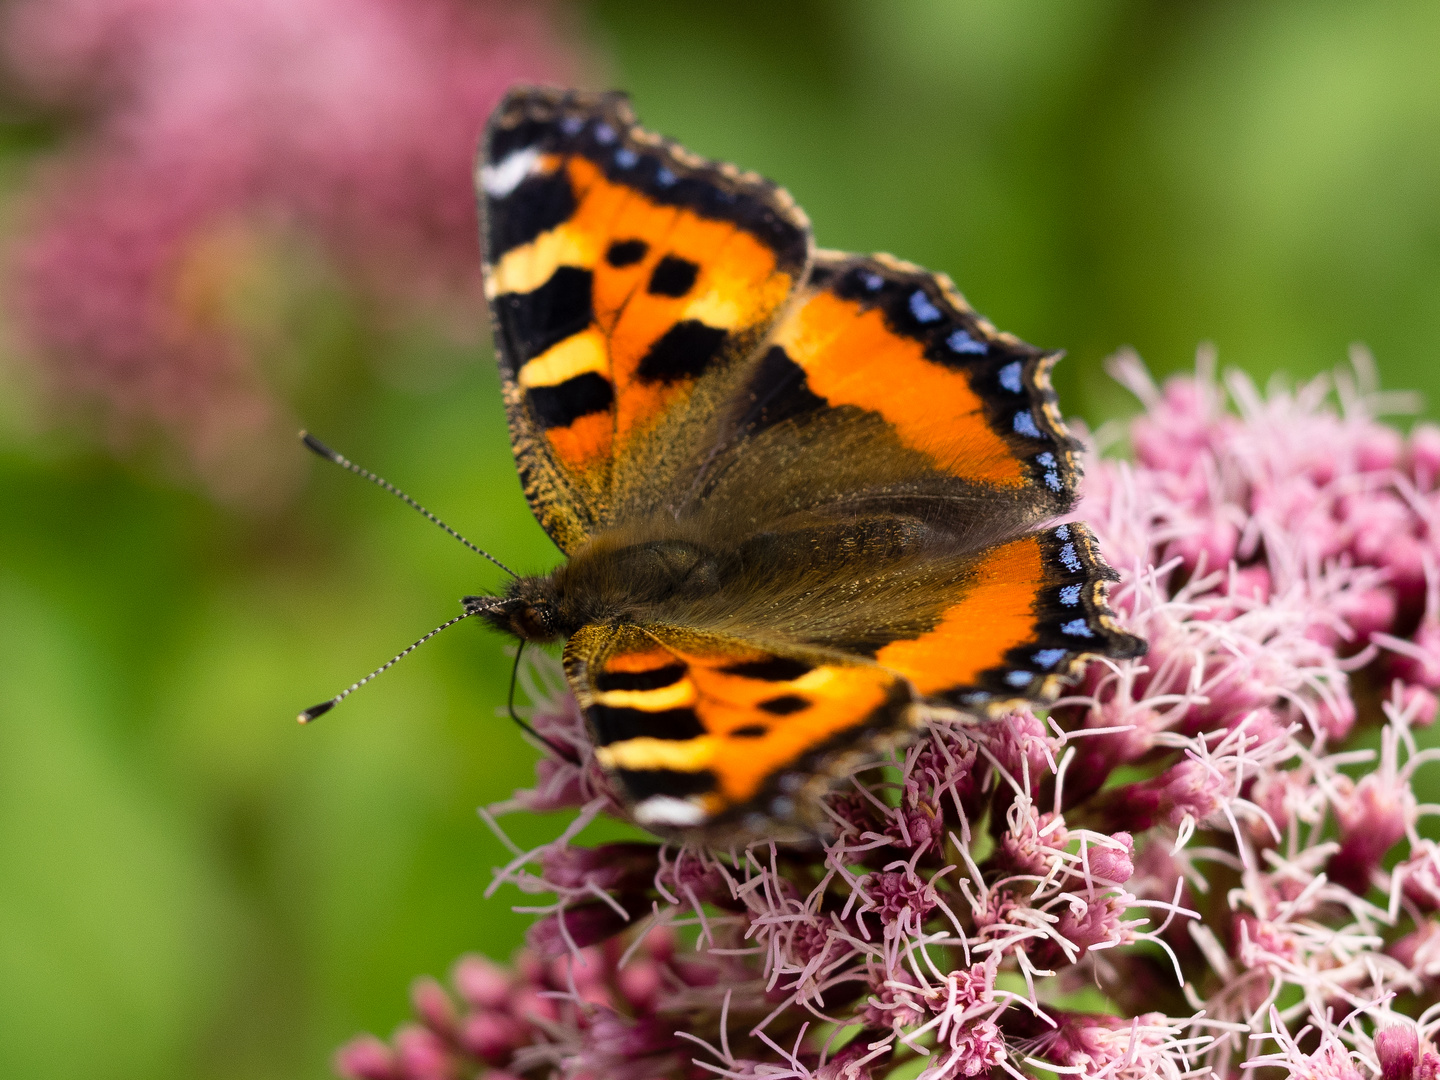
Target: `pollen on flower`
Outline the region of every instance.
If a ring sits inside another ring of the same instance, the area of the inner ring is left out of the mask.
[[[531,942],[509,969],[472,957],[456,966],[453,998],[429,981],[415,988],[416,1023],[388,1043],[362,1036],[336,1057],[343,1076],[379,1080],[458,1076],[855,1080],[1070,1076],[1119,1079],[1288,1076],[1308,1080],[1435,1080],[1440,1074],[1440,854],[1424,832],[1434,808],[1415,795],[1414,778],[1440,751],[1422,748],[1416,732],[1434,721],[1440,677],[1440,429],[1420,426],[1407,439],[1375,418],[1385,405],[1360,355],[1355,372],[1264,395],[1240,375],[1218,382],[1206,357],[1195,375],[1157,387],[1133,357],[1114,367],[1147,408],[1128,428],[1133,460],[1091,455],[1079,518],[1090,523],[1121,579],[1111,596],[1124,621],[1152,645],[1144,659],[1095,663],[1048,711],[1025,707],[994,720],[936,716],[924,738],[886,761],[859,769],[826,800],[832,830],[814,847],[758,843],[730,852],[640,842],[581,847],[573,839],[595,815],[623,813],[592,758],[583,720],[552,669],[527,669],[536,731],[568,754],[543,757],[534,786],[488,814],[572,807],[580,816],[555,842],[517,856],[494,880],[531,898]]]

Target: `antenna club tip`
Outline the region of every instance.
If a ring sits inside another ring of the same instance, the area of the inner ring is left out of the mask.
[[[308,724],[320,716],[331,710],[334,707],[335,701],[327,701],[311,707],[298,714],[297,718],[297,722],[303,725]]]
[[[339,455],[306,430],[299,431],[299,437],[304,445],[317,455],[333,462],[338,461]]]

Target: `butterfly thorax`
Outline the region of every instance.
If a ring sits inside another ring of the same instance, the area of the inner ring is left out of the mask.
[[[469,597],[466,602],[493,625],[524,640],[542,642],[571,637],[581,626],[646,621],[659,609],[684,605],[718,594],[722,587],[722,559],[716,551],[690,541],[671,538],[655,538],[632,542],[620,536],[603,535],[550,574],[517,578],[501,598]]]

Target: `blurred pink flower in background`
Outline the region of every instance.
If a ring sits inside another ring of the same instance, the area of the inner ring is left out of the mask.
[[[470,325],[482,324],[476,213],[470,178],[472,156],[487,113],[514,81],[571,81],[578,59],[558,32],[551,4],[510,0],[21,0],[6,7],[0,38],[12,78],[35,105],[80,117],[78,129],[37,177],[30,223],[12,258],[21,335],[51,390],[68,404],[100,400],[110,435],[123,443],[157,425],[187,451],[192,465],[220,493],[240,494],[266,476],[264,439],[294,427],[280,398],[289,373],[264,370],[265,335],[246,325],[244,293],[316,256],[377,322],[459,302]]]
[[[416,1020],[387,1043],[366,1035],[340,1050],[336,1069],[351,1080],[451,1080],[455,1078],[881,1080],[897,1066],[920,1080],[1064,1075],[1115,1080],[1288,1076],[1301,1080],[1436,1080],[1440,1075],[1440,857],[1420,828],[1440,810],[1416,795],[1417,773],[1440,754],[1417,743],[1416,730],[1433,724],[1440,678],[1440,430],[1420,424],[1407,439],[1375,418],[1410,401],[1376,390],[1366,355],[1355,354],[1355,372],[1263,394],[1240,374],[1219,383],[1206,356],[1198,374],[1157,386],[1133,356],[1112,366],[1147,406],[1126,428],[1135,460],[1089,457],[1087,494],[1080,508],[1121,577],[1111,599],[1152,648],[1144,659],[1099,663],[1045,716],[1028,707],[985,721],[937,709],[927,736],[885,767],[865,766],[827,800],[835,831],[815,848],[756,844],[732,853],[636,842],[585,848],[573,842],[589,819],[619,811],[590,755],[582,719],[556,671],[531,669],[536,730],[577,758],[543,757],[535,786],[491,813],[579,807],[582,813],[557,841],[516,857],[494,880],[537,897],[529,943],[509,969],[468,957],[454,971],[455,996],[429,979],[415,985]]]

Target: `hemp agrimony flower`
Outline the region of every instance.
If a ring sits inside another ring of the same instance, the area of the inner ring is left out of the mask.
[[[1026,707],[992,721],[936,711],[925,737],[896,758],[859,769],[827,802],[834,829],[820,844],[708,852],[642,841],[581,848],[571,841],[595,815],[616,812],[572,699],[536,685],[535,729],[576,758],[542,757],[536,785],[493,812],[579,807],[577,821],[555,842],[517,855],[494,882],[546,900],[512,968],[467,956],[453,971],[454,995],[428,979],[415,987],[416,1020],[387,1044],[366,1036],[340,1050],[337,1069],[356,1080],[742,1078],[847,1080],[1065,1075],[1111,1078],[1233,1076],[1418,1080],[1440,1076],[1440,849],[1419,830],[1432,808],[1411,787],[1418,770],[1440,752],[1419,747],[1415,732],[1434,722],[1440,681],[1440,428],[1420,424],[1405,438],[1375,417],[1403,400],[1377,393],[1363,354],[1352,372],[1263,395],[1240,374],[1218,383],[1205,355],[1196,374],[1156,387],[1135,358],[1118,358],[1112,370],[1146,405],[1127,430],[1134,460],[1091,456],[1082,517],[1122,577],[1111,598],[1124,620],[1152,646],[1144,659],[1092,663],[1082,683],[1043,713]]]

